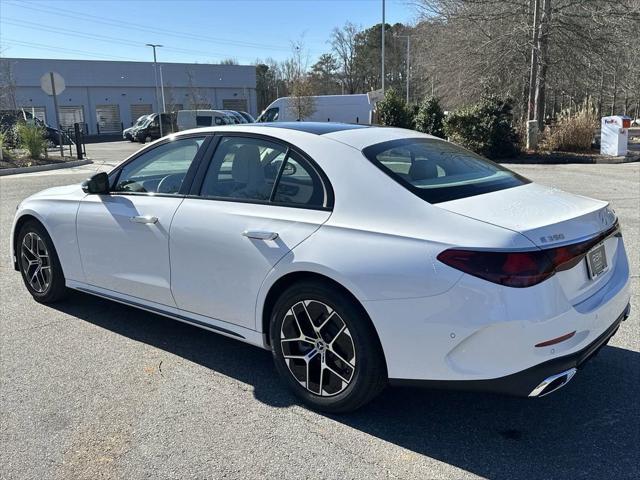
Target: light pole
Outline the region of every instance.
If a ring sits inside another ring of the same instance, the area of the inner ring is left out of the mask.
[[[162,105],[162,113],[166,113],[165,95],[164,90],[163,78],[162,63],[159,67],[160,86]]]
[[[160,133],[161,138],[163,136],[162,127],[162,118],[160,112],[160,98],[158,90],[158,79],[157,62],[156,49],[164,46],[160,44],[155,44],[147,43],[146,45],[153,49],[154,72],[155,82],[155,88],[156,104],[159,115],[158,119],[159,123]]]
[[[381,52],[381,80],[382,92],[384,95],[385,89],[385,0],[382,0],[382,17]]]
[[[409,104],[410,90],[410,82],[409,78],[410,74],[410,35],[395,35],[399,38],[406,38],[407,42],[406,63],[406,101],[407,105]]]

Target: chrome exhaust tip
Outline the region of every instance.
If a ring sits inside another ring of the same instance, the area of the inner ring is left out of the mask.
[[[563,387],[573,378],[577,371],[576,367],[548,377],[541,382],[528,396],[531,397],[541,397],[549,394]]]

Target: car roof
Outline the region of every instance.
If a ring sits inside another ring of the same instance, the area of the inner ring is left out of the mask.
[[[352,124],[334,122],[263,122],[253,125],[259,127],[265,127],[280,128],[301,131],[318,135],[324,135],[338,131],[358,129],[361,128],[372,128],[368,125]]]
[[[285,140],[289,139],[287,133],[300,132],[333,140],[351,146],[360,150],[368,146],[386,141],[407,138],[435,138],[435,137],[411,130],[391,127],[383,127],[372,125],[351,124],[334,122],[266,122],[264,123],[248,123],[244,124],[207,127],[179,132],[179,135],[183,134],[201,132],[205,133],[226,132],[243,132],[256,134],[263,133]]]

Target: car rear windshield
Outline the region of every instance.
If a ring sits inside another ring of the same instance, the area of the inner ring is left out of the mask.
[[[443,140],[424,138],[409,138],[395,140],[369,146],[363,150],[364,155],[372,162],[395,180],[420,197],[430,203],[436,203],[463,198],[518,186],[529,183],[527,179],[483,157],[463,148]]]

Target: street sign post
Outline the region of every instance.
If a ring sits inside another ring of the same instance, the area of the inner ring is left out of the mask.
[[[40,82],[42,90],[47,94],[53,97],[55,114],[56,118],[56,123],[58,131],[58,139],[61,157],[64,157],[64,154],[62,138],[62,128],[60,124],[58,103],[57,100],[57,95],[61,94],[65,90],[66,86],[64,79],[61,75],[55,72],[48,72],[41,77]]]

